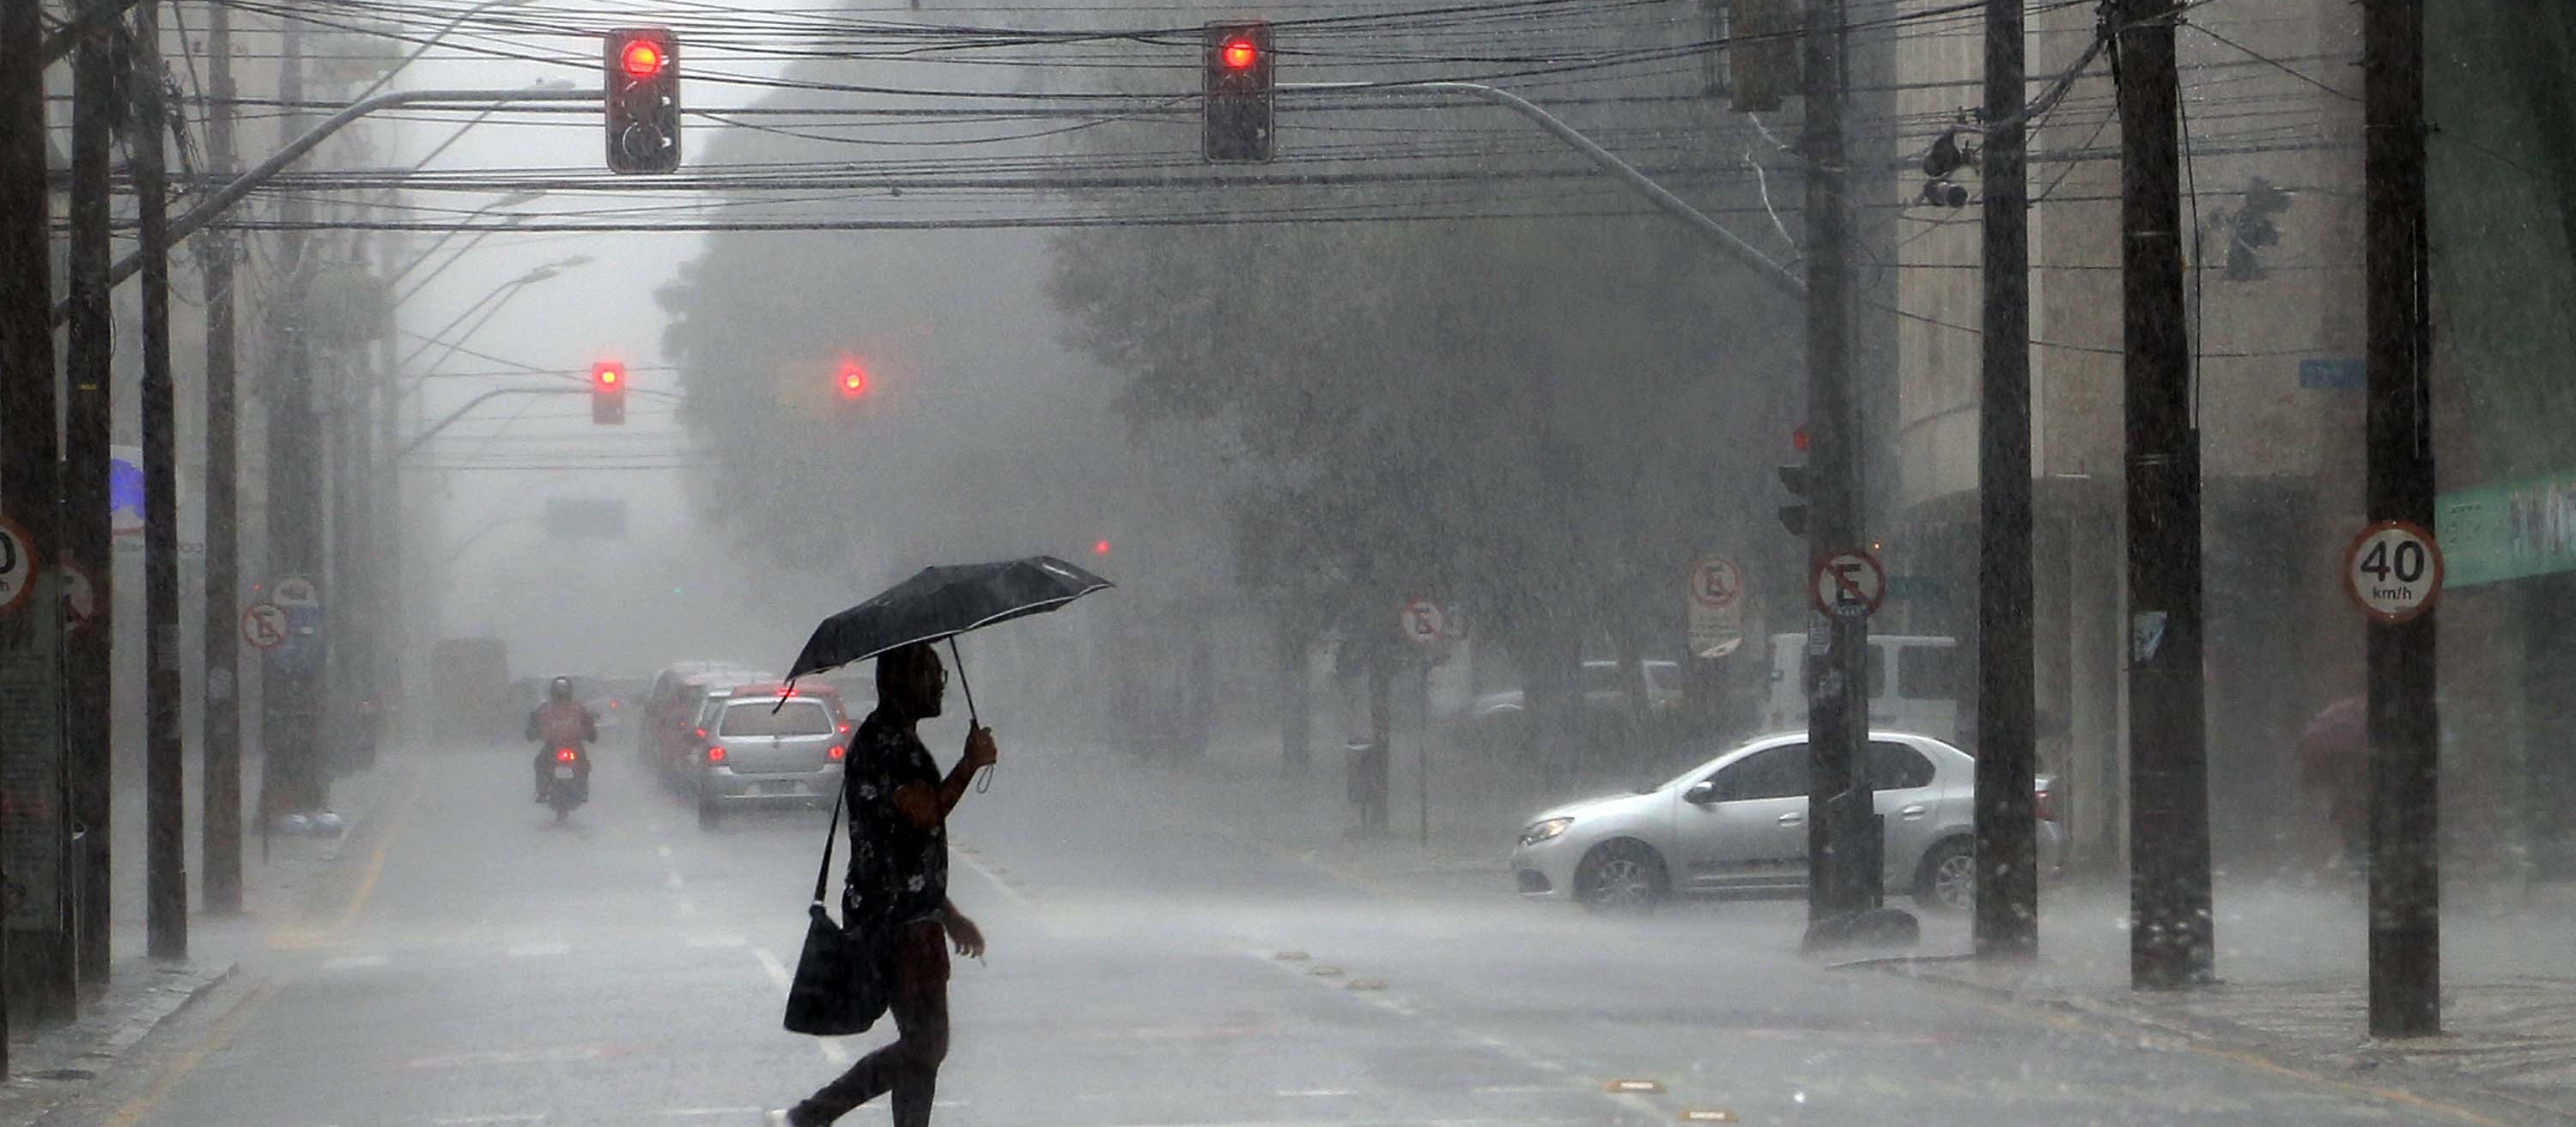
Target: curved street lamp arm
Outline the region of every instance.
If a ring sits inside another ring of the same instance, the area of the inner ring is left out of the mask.
[[[515,395],[589,395],[591,391],[581,388],[504,388],[484,392],[428,427],[401,446],[394,454],[395,459],[407,457],[420,446],[485,402],[500,397]]]

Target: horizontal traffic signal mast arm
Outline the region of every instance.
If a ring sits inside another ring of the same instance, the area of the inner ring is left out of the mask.
[[[601,102],[603,95],[599,91],[518,89],[500,90],[446,89],[386,92],[366,98],[338,111],[249,171],[214,192],[168,226],[168,242],[173,245],[188,238],[261,185],[285,169],[342,128],[379,110],[429,104],[477,107],[526,102]],[[112,288],[141,270],[144,255],[139,251],[113,264],[106,283]],[[68,301],[55,305],[51,322],[58,327],[65,323],[69,309]]]
[[[1804,279],[1611,152],[1534,103],[1494,86],[1464,81],[1421,81],[1390,83],[1282,83],[1275,88],[1282,93],[1368,95],[1431,91],[1463,94],[1517,112],[1632,187],[1657,207],[1715,240],[1724,251],[1744,262],[1786,293],[1803,298],[1808,290]]]
[[[487,401],[497,398],[516,395],[592,395],[591,389],[585,388],[506,388],[487,391],[475,397],[403,444],[395,455],[397,459],[408,456],[419,447]]]

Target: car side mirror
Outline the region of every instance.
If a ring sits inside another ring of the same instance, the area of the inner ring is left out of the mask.
[[[1683,797],[1686,802],[1698,805],[1710,805],[1719,800],[1717,783],[1712,780],[1703,780],[1688,788]]]

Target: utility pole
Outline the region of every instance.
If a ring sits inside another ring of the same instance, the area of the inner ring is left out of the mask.
[[[236,401],[237,341],[233,235],[218,225],[198,241],[206,299],[206,454],[202,746],[203,795],[202,892],[206,911],[228,916],[242,911],[242,853],[238,643],[234,613],[239,590],[237,507],[238,474]],[[212,174],[227,180],[235,173],[236,86],[231,66],[231,9],[226,3],[209,5],[207,38],[208,76],[207,139]]]
[[[1803,45],[1803,132],[1801,149],[1806,165],[1805,215],[1807,236],[1806,321],[1812,514],[1808,528],[1811,561],[1819,562],[1864,546],[1858,442],[1862,436],[1848,368],[1852,307],[1847,255],[1850,236],[1842,114],[1845,91],[1844,0],[1806,0]],[[1828,942],[1855,917],[1881,905],[1882,877],[1872,842],[1878,830],[1865,752],[1868,731],[1867,618],[1816,611],[1825,620],[1826,652],[1809,656],[1809,750],[1813,761],[1808,829],[1810,878],[1808,947]]]
[[[40,565],[57,546],[54,498],[58,490],[55,427],[6,425],[12,420],[56,419],[55,359],[51,324],[50,211],[42,46],[44,14],[42,0],[0,0],[0,261],[21,265],[0,271],[0,513],[28,537]],[[46,768],[58,750],[60,686],[51,660],[62,617],[44,612],[54,594],[42,571],[34,599],[0,620],[0,682],[20,701],[31,688],[41,707],[0,710],[0,789],[22,794],[32,768]],[[10,1075],[8,989],[0,989],[0,1076]],[[0,868],[12,884],[28,881],[25,853],[0,848]],[[0,969],[18,965],[9,950],[16,917],[0,927]],[[32,729],[40,742],[31,748],[23,738]]]
[[[311,220],[310,202],[291,193],[280,203],[280,258],[286,265],[284,294],[269,319],[276,374],[268,400],[268,568],[270,582],[300,575],[318,584],[323,552],[319,432],[313,404],[310,236],[300,228]],[[318,722],[322,707],[322,672],[327,660],[327,632],[317,632],[268,651],[263,676],[263,765],[259,815],[265,821],[283,813],[320,808],[325,798],[325,779],[318,761]],[[291,108],[303,102],[303,28],[291,13],[283,25],[278,97]],[[281,141],[291,142],[306,131],[302,113],[290,108],[281,116]]]
[[[2435,524],[2435,466],[2428,377],[2429,332],[2422,0],[2380,0],[2364,6],[2367,343],[2367,511],[2370,522],[2402,520],[2430,530]],[[2440,963],[2436,608],[2400,622],[2367,626],[2369,768],[2372,787],[2369,887],[2369,1033],[2375,1037],[2425,1036],[2440,1033]]]
[[[2215,977],[2203,679],[2201,485],[2183,285],[2175,34],[2181,0],[2116,0],[2113,10],[2123,168],[2124,398],[2129,563],[2132,981],[2136,989],[2172,990],[2207,982]]]
[[[1979,643],[1974,826],[1976,845],[1974,943],[1979,955],[2026,957],[2037,953],[2037,860],[2034,797],[2033,540],[2029,341],[2029,274],[2024,0],[1986,0],[1984,149],[1982,374],[1979,449],[1980,544]]]
[[[123,116],[112,39],[121,29],[114,21],[94,22],[74,43],[66,343],[68,401],[64,456],[65,562],[87,573],[96,610],[85,628],[67,637],[65,749],[75,834],[73,957],[81,982],[103,984],[110,969],[112,725],[112,649],[116,631],[110,487],[111,385],[114,342],[109,273],[112,151],[117,121]],[[85,13],[95,18],[106,0],[82,0]]]
[[[147,951],[155,959],[183,959],[187,952],[187,877],[185,865],[181,662],[179,636],[178,530],[176,477],[175,392],[170,350],[166,153],[169,140],[169,113],[158,47],[158,0],[143,0],[133,8],[132,89],[135,117],[128,148],[139,211],[139,235],[144,257],[141,298],[144,357],[140,399],[145,486],[146,696]]]

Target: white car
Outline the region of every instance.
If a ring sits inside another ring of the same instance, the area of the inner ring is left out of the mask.
[[[1525,899],[1572,900],[1597,909],[1644,910],[1669,897],[1773,898],[1803,895],[1808,881],[1810,758],[1804,732],[1756,738],[1650,790],[1571,803],[1543,812],[1523,829],[1511,859],[1516,881]],[[1885,822],[1885,886],[1891,894],[1909,893],[1927,911],[1960,912],[1972,904],[1974,759],[1967,752],[1930,736],[1873,731],[1867,746],[1877,811]],[[2037,848],[2044,867],[2059,857],[2062,835],[2053,817],[2053,780],[2042,776],[2035,787],[2040,813]]]

